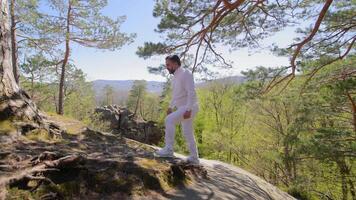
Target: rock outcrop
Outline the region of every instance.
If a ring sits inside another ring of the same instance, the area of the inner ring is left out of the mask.
[[[140,200],[144,196],[149,195],[153,197],[165,195],[167,191],[179,185],[185,184],[194,174],[204,174],[202,168],[193,168],[173,160],[169,161],[154,158],[152,153],[154,149],[142,143],[112,134],[99,132],[84,128],[82,132],[74,134],[64,134],[62,140],[37,141],[23,137],[16,140],[7,140],[3,142],[4,137],[0,138],[1,145],[0,150],[0,200],[11,199],[17,200],[28,199],[51,200],[74,199],[131,199],[135,197]],[[9,137],[12,133],[3,133]]]
[[[107,106],[96,108],[95,112],[101,115],[102,120],[109,122],[111,129],[119,133],[123,136],[141,142],[148,144],[158,144],[164,135],[163,129],[156,124],[158,123],[151,121],[146,121],[136,116],[126,108],[114,105]]]
[[[211,199],[278,200],[295,200],[291,196],[256,176],[236,167],[221,162],[201,159],[202,166],[195,166],[187,165],[182,159],[182,155],[176,154],[176,158],[172,159],[158,158],[154,157],[153,152],[159,148],[109,133],[104,133],[85,128],[83,124],[77,121],[65,119],[61,116],[51,118],[69,132],[59,139],[50,139],[42,138],[40,133],[35,137],[30,135],[22,136],[14,140],[5,139],[16,133],[9,130],[9,126],[0,123],[0,144],[0,194],[0,200],[7,199],[39,199],[43,200],[80,199],[187,199]]]

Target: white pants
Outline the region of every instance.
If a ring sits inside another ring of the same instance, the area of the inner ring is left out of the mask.
[[[165,122],[165,144],[166,148],[173,151],[174,144],[175,128],[178,123],[181,123],[184,135],[185,138],[190,152],[190,156],[195,157],[193,158],[198,158],[198,152],[193,132],[193,121],[195,116],[199,109],[198,105],[194,106],[193,106],[192,110],[191,117],[187,119],[184,119],[183,116],[186,110],[185,106],[180,107],[175,111],[167,115]]]

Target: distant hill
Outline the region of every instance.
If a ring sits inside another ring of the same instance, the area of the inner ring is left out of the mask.
[[[210,85],[210,84],[217,83],[221,83],[240,84],[246,81],[246,78],[242,76],[230,76],[228,77],[220,78],[212,80],[210,80],[202,82],[196,84],[196,87],[200,88],[202,87],[206,87]]]
[[[134,80],[94,80],[93,83],[94,90],[97,92],[103,90],[106,85],[108,85],[114,88],[114,90],[119,91],[129,91],[131,88],[133,84]],[[203,87],[215,82],[226,83],[233,83],[238,84],[242,83],[246,80],[245,77],[241,76],[229,76],[231,77],[227,77],[201,82],[199,82],[195,85],[198,87]],[[165,82],[153,81],[147,81],[147,90],[152,93],[161,93],[164,83]]]
[[[114,90],[123,91],[129,91],[131,88],[133,84],[134,80],[97,80],[93,81],[93,86],[95,91],[102,91],[106,85],[108,85],[114,88]],[[147,89],[149,92],[156,93],[160,93],[162,90],[164,82],[154,81],[147,81]]]
[[[96,101],[99,105],[105,95],[104,94],[104,90],[105,86],[109,85],[109,86],[113,87],[115,94],[114,101],[113,103],[117,104],[121,104],[126,101],[129,91],[131,88],[135,80],[96,80],[91,83],[93,83],[93,87],[96,97]],[[196,87],[199,88],[206,87],[210,84],[218,82],[221,83],[226,83],[239,84],[245,81],[245,78],[242,76],[231,76],[229,77],[221,78],[213,80],[201,82],[196,83]],[[158,94],[162,93],[164,82],[154,81],[147,81],[147,88],[148,92]]]
[[[130,90],[135,80],[96,80],[92,82],[93,84],[93,88],[95,93],[97,105],[98,105],[102,102],[105,95],[104,94],[104,89],[107,85],[112,87],[114,91],[114,97],[113,102],[114,104],[123,105],[127,98]],[[148,92],[157,94],[157,95],[161,93],[163,86],[164,82],[152,81],[147,81],[147,88]]]

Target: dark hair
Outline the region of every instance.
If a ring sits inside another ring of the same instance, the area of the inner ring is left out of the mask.
[[[176,63],[180,66],[181,66],[181,62],[179,56],[175,55],[171,55],[169,56],[168,57],[167,55],[166,60],[168,60],[172,61]]]

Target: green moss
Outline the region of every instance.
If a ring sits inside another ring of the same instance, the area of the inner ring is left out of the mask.
[[[141,167],[148,169],[153,169],[161,171],[167,170],[169,169],[169,165],[165,163],[159,162],[157,160],[153,159],[149,159],[143,158],[140,159],[135,163]]]
[[[25,137],[30,140],[37,141],[48,142],[48,143],[61,141],[61,139],[57,138],[52,138],[49,133],[46,129],[34,129],[26,134]]]
[[[16,129],[13,125],[12,121],[8,120],[3,120],[5,121],[0,121],[0,133],[8,133],[16,131]]]
[[[12,189],[7,189],[7,193],[6,198],[8,200],[15,200],[30,199],[34,199],[34,197],[31,193],[30,191],[25,190],[21,190],[17,188],[10,188]]]
[[[114,182],[117,186],[123,186],[127,184],[128,183],[127,180],[126,180],[122,178],[117,178],[119,179],[115,179]]]
[[[80,183],[76,181],[69,181],[71,182],[66,182],[57,186],[57,191],[61,194],[66,197],[71,197],[80,193]]]
[[[101,182],[107,180],[107,178],[111,176],[110,174],[106,173],[97,173],[95,176],[95,181],[97,182]]]
[[[154,180],[148,179],[144,180],[148,186],[152,184],[152,185],[157,184],[156,181],[157,179],[162,189],[166,191],[180,184],[189,184],[190,179],[189,178],[185,173],[183,169],[182,169],[177,166],[165,163],[159,162],[157,160],[151,159],[142,158],[137,161],[137,164],[148,171],[146,172],[152,175],[149,177],[154,177],[158,178]]]
[[[60,196],[64,198],[69,200],[74,198],[75,197],[79,196],[80,190],[80,183],[76,181],[71,181],[60,184],[50,184],[42,185],[33,193],[27,192],[30,193],[32,198],[23,198],[26,199],[41,199],[41,195],[42,196],[49,193],[56,193]],[[21,190],[23,192],[27,190]]]
[[[26,138],[27,138],[31,140],[44,141],[49,141],[50,139],[49,134],[46,130],[40,129],[37,129],[33,130],[26,134]]]

